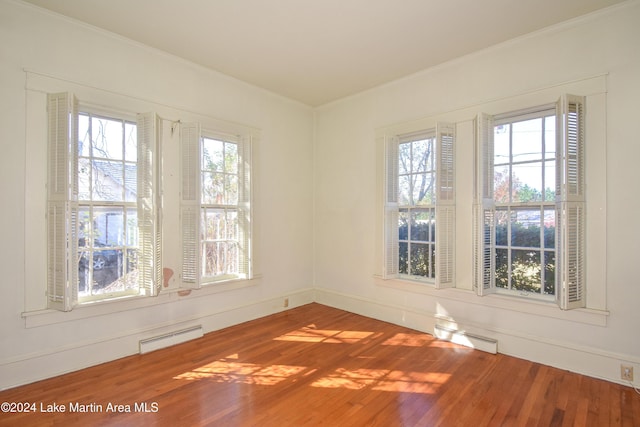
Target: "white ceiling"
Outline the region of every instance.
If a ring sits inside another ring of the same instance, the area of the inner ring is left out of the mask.
[[[318,106],[394,80],[478,50],[623,1],[615,0],[107,0],[25,0],[31,3],[121,35],[311,106]]]

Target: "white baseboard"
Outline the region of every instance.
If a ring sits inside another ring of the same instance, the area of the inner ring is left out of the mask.
[[[439,327],[448,330],[449,339],[465,337],[460,343],[471,347],[476,346],[482,350],[492,352],[494,348],[499,353],[523,359],[628,386],[633,385],[638,386],[638,379],[634,385],[620,379],[620,364],[634,366],[636,371],[640,371],[640,358],[635,356],[605,351],[600,349],[551,340],[543,337],[533,336],[509,329],[490,327],[486,325],[470,325],[457,322],[452,326],[440,315],[426,311],[421,311],[324,289],[315,288],[315,299],[318,303],[376,319],[399,325],[437,336]],[[495,341],[495,347],[491,342]]]
[[[314,302],[314,290],[309,288],[283,295],[230,308],[215,310],[197,317],[177,319],[170,324],[152,325],[145,328],[126,331],[119,330],[112,336],[106,337],[102,336],[90,341],[77,342],[70,346],[46,348],[36,352],[0,361],[0,391],[71,372],[139,353],[140,349],[140,341],[157,336],[169,334],[177,330],[188,329],[196,325],[201,325],[203,334]],[[288,307],[284,307],[284,298],[288,299]]]

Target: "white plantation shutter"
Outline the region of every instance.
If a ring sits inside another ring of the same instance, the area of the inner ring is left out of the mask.
[[[161,288],[162,280],[162,266],[161,205],[160,176],[161,178],[160,145],[159,136],[160,120],[155,113],[137,114],[138,164],[137,168],[138,196],[139,276],[140,287],[146,295],[154,296],[158,294]]]
[[[455,175],[454,162],[455,140],[455,124],[443,123],[438,123],[436,130],[437,157],[436,174],[437,185],[436,196],[436,288],[454,287],[455,283]]]
[[[493,158],[493,134],[494,130],[493,117],[480,113],[476,120],[476,145],[475,160],[476,164],[475,195],[473,214],[474,221],[473,228],[474,241],[473,254],[474,270],[473,285],[480,296],[495,292],[495,282],[494,278],[495,272],[495,239],[494,226],[495,206],[493,190],[494,181]]]
[[[181,213],[180,217],[182,245],[182,278],[183,286],[189,288],[200,288],[200,220],[201,172],[200,145],[201,136],[200,125],[196,123],[182,123],[180,133],[181,155]]]
[[[77,112],[77,101],[71,93],[48,94],[47,100],[48,120],[48,182],[47,219],[48,246],[47,251],[47,294],[48,308],[69,312],[77,302],[78,276],[78,240],[77,229],[78,213],[77,196],[78,192],[77,173],[77,139],[78,135]]]
[[[238,217],[239,263],[239,273],[241,277],[249,279],[252,277],[251,258],[252,251],[251,244],[252,217],[251,212],[251,178],[252,140],[251,136],[244,136],[239,138],[238,147],[239,160],[238,171],[239,192],[238,195]]]
[[[584,144],[585,102],[583,97],[564,95],[557,103],[557,129],[556,206],[558,223],[556,229],[557,254],[556,258],[557,284],[556,297],[558,305],[563,309],[586,307],[585,280],[586,229],[585,210],[585,149]]]
[[[384,228],[384,235],[383,256],[384,260],[383,269],[383,278],[386,279],[397,277],[399,268],[398,219],[399,221],[398,200],[398,161],[399,139],[396,137],[386,137],[384,143],[384,177],[385,181],[384,192],[384,212],[383,216]]]

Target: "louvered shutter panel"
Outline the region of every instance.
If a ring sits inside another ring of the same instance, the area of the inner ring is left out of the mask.
[[[495,292],[495,224],[494,220],[495,214],[495,205],[493,192],[494,176],[493,163],[494,159],[493,148],[493,134],[494,130],[493,117],[480,113],[476,120],[476,126],[477,136],[475,158],[476,163],[475,196],[473,211],[474,222],[473,226],[474,242],[473,254],[474,270],[473,285],[478,295],[482,296],[491,293]]]
[[[201,187],[201,163],[200,146],[201,134],[200,125],[196,123],[182,123],[180,133],[181,155],[181,213],[180,217],[181,225],[182,251],[182,282],[184,287],[191,288],[200,288],[200,209]]]
[[[556,259],[557,288],[556,297],[559,307],[566,310],[586,306],[585,273],[586,239],[585,200],[585,152],[584,143],[585,104],[584,97],[565,95],[557,103],[557,128],[556,206],[558,222],[556,229],[557,252]]]
[[[384,172],[385,187],[384,190],[384,255],[383,278],[388,279],[397,277],[399,268],[398,218],[399,217],[398,204],[398,151],[399,139],[396,137],[387,137],[385,141]]]
[[[154,113],[137,114],[138,167],[137,165],[138,198],[137,202],[138,206],[139,264],[139,276],[140,286],[145,295],[154,296],[158,294],[161,288],[162,280],[162,263],[161,208],[161,193],[159,189],[161,172],[160,168],[159,117]]]
[[[239,162],[238,168],[239,178],[238,208],[239,258],[239,273],[241,277],[249,279],[252,277],[252,268],[251,257],[252,252],[251,243],[251,190],[252,140],[251,136],[244,136],[239,138],[238,146]]]
[[[454,287],[455,283],[455,170],[454,166],[455,142],[455,124],[443,123],[438,123],[436,130],[437,146],[436,150],[437,154],[436,177],[437,182],[436,207],[436,288]]]
[[[77,227],[78,213],[77,196],[78,190],[77,175],[77,137],[78,133],[77,114],[77,101],[71,93],[48,94],[47,100],[48,120],[48,148],[47,245],[47,300],[48,308],[69,312],[77,302],[78,276],[78,242]]]

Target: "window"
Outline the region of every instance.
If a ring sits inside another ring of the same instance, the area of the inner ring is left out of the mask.
[[[495,116],[480,115],[478,119],[476,225],[476,285],[479,293],[502,292],[557,300],[562,308],[584,306],[584,194],[583,190],[584,158],[584,101],[578,97],[566,96],[555,105],[542,106],[534,109]]]
[[[140,115],[136,121],[114,115],[97,114],[88,108],[81,108],[79,113],[77,102],[72,94],[63,93],[48,95],[49,133],[48,225],[48,295],[49,307],[67,311],[78,303],[131,295],[154,295],[160,284],[160,247],[159,218],[157,214],[158,197],[155,183],[159,172],[155,158],[158,149],[156,135],[157,119],[154,114]]]
[[[454,260],[454,231],[455,209],[453,155],[455,128],[450,124],[439,124],[435,130],[390,137],[386,143],[385,174],[386,183],[385,224],[385,278],[400,277],[435,282],[437,287],[453,286]]]
[[[251,146],[249,138],[201,132],[199,124],[181,124],[182,170],[182,203],[181,214],[183,247],[182,280],[185,286],[196,288],[203,284],[233,279],[246,279],[251,277],[250,250],[250,154]]]

